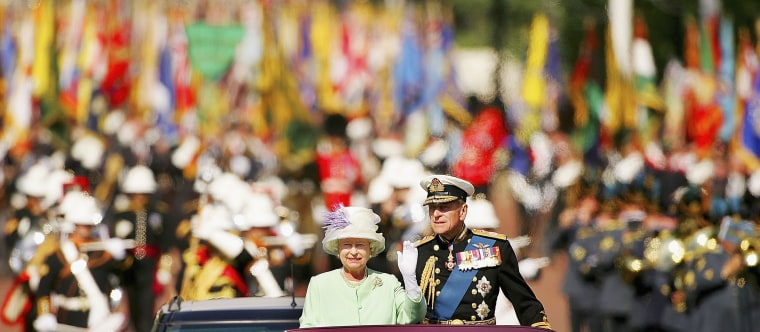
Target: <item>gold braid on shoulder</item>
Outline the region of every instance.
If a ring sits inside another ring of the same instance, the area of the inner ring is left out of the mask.
[[[422,272],[421,279],[421,289],[425,295],[429,306],[433,308],[435,300],[435,290],[436,286],[434,274],[433,272],[435,263],[436,257],[432,256],[427,260]]]

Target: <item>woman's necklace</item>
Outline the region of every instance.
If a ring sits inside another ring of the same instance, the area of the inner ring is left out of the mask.
[[[357,281],[348,280],[348,279],[345,274],[346,273],[341,273],[341,275],[344,280],[346,284],[349,288],[356,288],[360,286],[367,278],[367,271],[365,268],[365,272],[363,277],[361,280]]]

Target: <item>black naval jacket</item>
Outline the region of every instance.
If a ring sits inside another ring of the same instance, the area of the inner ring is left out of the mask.
[[[478,321],[493,319],[498,295],[501,289],[513,305],[521,325],[550,328],[542,305],[519,272],[517,259],[513,249],[507,240],[506,235],[482,230],[471,230],[466,228],[454,241],[452,252],[456,261],[456,253],[463,252],[474,235],[495,240],[494,246],[498,246],[501,254],[501,262],[499,266],[480,268],[467,286],[467,290],[449,320]],[[422,291],[428,301],[427,319],[434,322],[439,317],[432,317],[433,308],[437,303],[439,295],[451,273],[445,266],[449,255],[448,242],[439,236],[431,235],[422,239],[416,243],[418,250],[418,262],[416,272],[420,282],[424,286],[424,273],[426,262],[432,257],[436,257],[433,271],[435,291],[432,300],[429,295],[431,290],[422,288]],[[488,290],[483,296],[478,289]]]
[[[70,266],[61,249],[46,257],[44,268],[40,269],[44,272],[40,280],[37,293],[38,299],[37,305],[38,315],[51,312],[51,295],[56,294],[71,299],[79,299],[85,304],[87,299],[76,278],[71,271]],[[101,292],[107,297],[112,288],[110,281],[110,276],[121,271],[120,263],[113,258],[110,253],[100,250],[87,252],[87,267]],[[56,315],[59,323],[85,328],[88,326],[89,310],[86,306],[78,310],[74,309],[70,310],[62,307],[58,308]]]

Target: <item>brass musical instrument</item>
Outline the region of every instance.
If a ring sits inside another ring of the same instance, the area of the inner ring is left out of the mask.
[[[663,231],[656,237],[651,238],[647,243],[644,253],[644,260],[647,266],[663,272],[670,271],[683,260],[686,252],[685,244],[681,240],[674,236],[672,232],[668,231]]]

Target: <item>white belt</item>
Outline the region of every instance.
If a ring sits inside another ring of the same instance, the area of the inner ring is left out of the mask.
[[[69,311],[85,311],[89,310],[89,303],[87,297],[68,297],[60,295],[51,296],[51,302],[54,307],[65,309]]]

